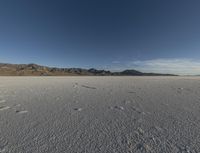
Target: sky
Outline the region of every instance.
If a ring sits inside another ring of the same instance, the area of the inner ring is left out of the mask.
[[[118,71],[126,69],[134,69],[146,72],[153,72],[183,74],[200,74],[200,0],[47,0],[0,0],[0,63],[35,63],[43,65],[61,67],[73,67],[90,68],[105,69],[113,71]]]

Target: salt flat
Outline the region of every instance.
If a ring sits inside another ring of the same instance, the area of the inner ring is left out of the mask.
[[[141,153],[145,152],[158,153],[200,153],[200,77],[0,77],[0,153]]]

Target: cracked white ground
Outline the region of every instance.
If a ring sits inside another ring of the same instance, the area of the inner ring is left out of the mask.
[[[100,153],[140,153],[144,152],[159,153],[200,153],[200,77],[0,77],[0,153]]]

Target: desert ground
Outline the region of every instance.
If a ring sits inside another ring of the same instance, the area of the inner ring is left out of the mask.
[[[0,77],[0,153],[200,153],[200,77],[113,77],[109,76],[105,77],[80,77]]]

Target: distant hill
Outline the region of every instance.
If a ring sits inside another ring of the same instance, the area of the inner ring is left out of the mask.
[[[175,76],[171,74],[166,74],[148,73],[144,73],[134,70],[125,70],[121,72],[114,72],[103,70],[92,69],[72,68],[60,68],[43,66],[35,64],[14,64],[0,63],[0,76]]]

